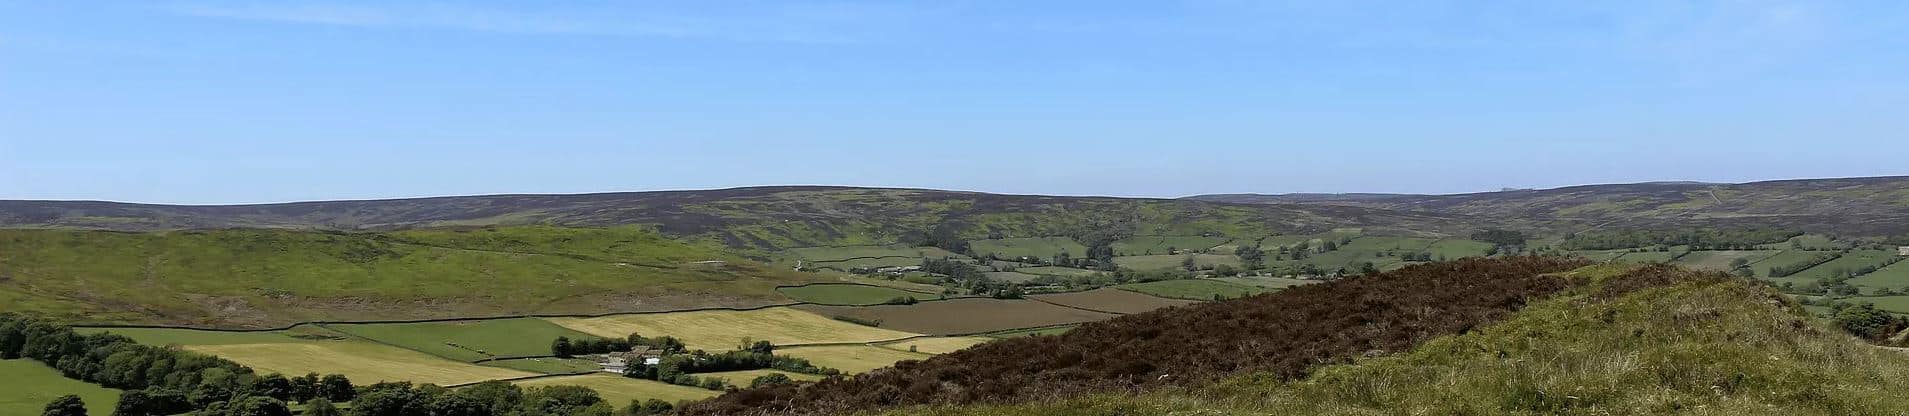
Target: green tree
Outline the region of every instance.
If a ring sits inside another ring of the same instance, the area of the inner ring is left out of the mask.
[[[325,376],[320,380],[317,391],[318,397],[322,397],[334,402],[348,402],[356,399],[356,390],[348,378],[339,374],[331,374]]]
[[[751,380],[749,387],[754,388],[779,385],[792,384],[793,380],[786,375],[779,373],[773,373],[757,377]]]
[[[565,358],[571,357],[574,348],[571,340],[568,337],[560,336],[553,341],[551,348],[552,354],[558,357]]]
[[[292,416],[293,414],[284,402],[270,397],[258,396],[248,396],[228,405],[224,416]]]
[[[55,399],[47,404],[44,408],[42,416],[87,416],[87,410],[82,399],[76,395],[66,395]]]
[[[1873,304],[1864,303],[1859,305],[1842,308],[1835,313],[1835,319],[1839,326],[1852,334],[1866,339],[1875,340],[1883,339],[1901,330],[1904,325],[1903,320],[1877,308]]]
[[[302,416],[343,416],[343,413],[330,401],[324,398],[320,397],[311,399],[305,403],[306,409]]]

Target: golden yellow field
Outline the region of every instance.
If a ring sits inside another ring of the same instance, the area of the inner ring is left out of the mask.
[[[549,320],[559,325],[598,336],[621,338],[635,333],[650,337],[666,335],[677,337],[690,348],[711,351],[724,351],[737,349],[742,339],[766,340],[779,345],[819,343],[869,342],[910,337],[916,334],[858,325],[795,309],[778,307],[751,311],[706,311],[621,315],[592,318],[554,318]]]
[[[184,349],[219,356],[252,367],[262,373],[276,372],[288,375],[301,375],[312,372],[323,374],[341,373],[360,385],[381,381],[407,381],[445,385],[468,383],[489,380],[531,376],[535,373],[457,362],[405,349],[360,341],[319,341],[283,343],[209,345],[187,345]]]
[[[619,408],[626,406],[633,400],[657,399],[673,403],[684,400],[697,400],[715,396],[721,392],[692,387],[674,385],[650,380],[635,379],[607,373],[584,375],[544,378],[520,381],[514,384],[524,387],[567,385],[587,387],[597,391],[607,402]]]
[[[694,374],[703,378],[719,378],[739,387],[748,387],[749,383],[756,378],[761,376],[778,373],[785,375],[796,381],[814,381],[823,379],[823,376],[790,372],[768,369],[706,373]]]
[[[778,349],[775,353],[807,359],[819,366],[833,368],[849,373],[861,373],[888,366],[903,360],[920,360],[930,358],[932,355],[865,345],[855,345],[853,346],[824,346]]]
[[[979,337],[933,337],[879,344],[880,346],[897,350],[908,351],[911,346],[915,347],[914,351],[929,354],[943,354],[967,348],[994,340],[993,338]]]

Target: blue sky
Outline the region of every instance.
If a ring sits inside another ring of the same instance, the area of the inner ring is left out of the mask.
[[[1069,195],[1175,196],[1222,192],[1455,192],[1655,180],[1742,181],[1783,178],[1909,174],[1909,3],[1748,1],[1472,2],[1265,1],[599,2],[393,2],[211,1],[61,2],[0,0],[0,199],[84,199],[197,204],[496,193],[557,193],[797,184],[897,186]]]

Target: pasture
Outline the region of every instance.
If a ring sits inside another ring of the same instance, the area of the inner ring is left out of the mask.
[[[86,334],[107,332],[128,337],[141,344],[158,346],[179,345],[218,345],[288,343],[309,342],[328,339],[335,340],[349,339],[349,335],[332,331],[313,325],[301,325],[285,331],[264,331],[234,332],[163,328],[118,328],[74,327],[76,332]]]
[[[942,335],[974,334],[1014,329],[1095,321],[1111,318],[1118,315],[1086,311],[1029,300],[1005,300],[986,298],[964,298],[960,299],[920,303],[913,305],[892,305],[853,307],[802,305],[797,307],[826,316],[844,316],[864,320],[880,322],[882,328],[925,334]]]
[[[1228,298],[1236,298],[1265,292],[1269,289],[1211,279],[1180,279],[1128,284],[1113,287],[1163,298],[1198,300],[1212,300],[1216,295]]]
[[[621,315],[591,318],[551,318],[551,322],[578,331],[604,337],[625,337],[633,333],[651,337],[666,335],[677,337],[690,348],[711,351],[736,350],[742,340],[766,340],[778,345],[857,342],[869,342],[910,337],[919,334],[864,326],[835,320],[826,316],[786,307],[777,307],[750,311],[700,311]],[[845,308],[856,309],[885,308],[889,306],[853,307],[825,306],[823,308]],[[946,302],[925,302],[931,304]]]
[[[571,374],[601,370],[601,366],[594,362],[588,360],[571,358],[540,357],[538,358],[528,358],[497,360],[480,363],[480,365],[546,374]]]
[[[1164,255],[1187,251],[1204,251],[1225,244],[1232,239],[1220,237],[1186,236],[1135,236],[1113,242],[1111,246],[1117,256]]]
[[[921,338],[878,344],[878,346],[904,351],[910,351],[929,354],[945,354],[988,342],[995,338],[979,337],[932,337],[930,338]]]
[[[1421,238],[1384,236],[1365,236],[1356,238],[1347,243],[1338,247],[1339,250],[1344,250],[1369,253],[1376,252],[1391,252],[1398,253],[1424,251],[1428,250],[1437,240]]]
[[[1698,269],[1720,271],[1730,271],[1732,262],[1741,259],[1753,265],[1760,261],[1775,255],[1780,251],[1762,250],[1731,250],[1729,251],[1694,251],[1678,259],[1673,263],[1683,266]]]
[[[1079,258],[1085,255],[1085,246],[1066,237],[1036,237],[1031,238],[982,239],[969,241],[970,251],[981,257],[991,253],[998,258],[1009,259],[1024,257],[1048,259],[1060,253],[1066,253],[1073,258]]]
[[[1895,251],[1867,250],[1854,250],[1844,254],[1840,257],[1795,274],[1790,277],[1806,279],[1820,279],[1835,276],[1844,276],[1866,267],[1878,267],[1883,265],[1897,257]]]
[[[37,361],[28,359],[0,360],[0,393],[0,415],[39,415],[46,404],[59,397],[71,394],[80,396],[87,406],[89,415],[110,415],[117,403],[120,391],[64,377],[58,370]]]
[[[1595,262],[1607,262],[1612,261],[1626,254],[1626,250],[1619,249],[1613,250],[1577,250],[1567,251],[1567,253],[1585,258]]]
[[[1770,273],[1771,267],[1799,264],[1807,262],[1814,258],[1833,253],[1824,251],[1790,250],[1785,250],[1758,262],[1752,266],[1755,276],[1779,282],[1790,281],[1796,284],[1801,284],[1809,280],[1794,277],[1780,278],[1771,278]]]
[[[1249,286],[1271,289],[1282,289],[1301,285],[1318,283],[1321,281],[1315,280],[1310,280],[1272,277],[1226,277],[1210,279]]]
[[[1634,252],[1625,253],[1617,257],[1615,261],[1635,263],[1667,263],[1680,257],[1688,251],[1687,247],[1671,247],[1668,251],[1656,251]]]
[[[499,357],[545,356],[551,354],[551,341],[561,336],[575,339],[592,337],[588,334],[571,330],[537,318],[513,318],[446,322],[357,324],[325,324],[326,328],[376,341],[459,361],[471,361]]]
[[[1061,326],[1004,331],[986,334],[987,337],[1004,339],[1022,337],[1045,335],[1059,335],[1072,330],[1078,325],[1068,325],[1066,326]]]
[[[724,380],[732,385],[746,388],[755,378],[772,374],[782,374],[796,381],[816,381],[826,378],[820,375],[799,373],[769,369],[760,369],[758,370],[751,370],[720,372],[700,373],[694,375],[700,378],[714,378]]]
[[[1033,280],[1042,276],[1038,275],[1016,272],[986,272],[985,275],[991,280],[1000,282],[1025,283]]]
[[[1223,264],[1239,268],[1240,264],[1237,256],[1229,254],[1184,254],[1182,255],[1150,255],[1113,257],[1114,262],[1120,267],[1137,270],[1157,270],[1182,268],[1185,260],[1189,257],[1194,258],[1196,266],[1203,268],[1208,268]]]
[[[513,382],[525,388],[563,385],[587,387],[597,391],[606,402],[618,407],[628,406],[632,400],[643,400],[656,399],[671,403],[688,400],[698,400],[719,395],[721,392],[692,387],[674,385],[651,380],[634,379],[613,374],[595,374],[540,378]]]
[[[1901,290],[1909,287],[1909,260],[1901,261],[1872,273],[1849,280],[1848,283],[1853,285],[1876,288],[1886,287]]]
[[[1845,301],[1853,304],[1872,303],[1880,309],[1901,314],[1909,314],[1909,296],[1883,296],[1881,297],[1860,297],[1843,299]]]
[[[1123,314],[1141,313],[1161,308],[1190,304],[1195,302],[1185,300],[1162,298],[1114,288],[1100,288],[1088,291],[1029,296],[1031,299],[1076,308]]]
[[[188,345],[182,348],[190,351],[219,356],[253,368],[261,373],[278,373],[292,375],[337,373],[349,377],[354,383],[368,384],[380,381],[403,381],[448,385],[536,375],[532,372],[485,366],[454,361],[406,349],[361,341],[318,341],[283,343],[249,344]]]
[[[1425,249],[1432,254],[1434,259],[1441,259],[1452,260],[1469,257],[1485,257],[1494,244],[1466,239],[1457,239],[1449,238],[1437,240]]]
[[[939,295],[913,292],[887,287],[882,287],[854,284],[815,284],[806,286],[778,288],[780,292],[794,300],[811,303],[829,305],[873,305],[880,304],[899,297],[911,297],[919,300],[938,299]]]
[[[1088,276],[1099,272],[1098,271],[1076,268],[1052,266],[1040,266],[1036,267],[1027,267],[1017,268],[1016,272],[1027,274],[1042,275],[1048,275],[1068,277],[1077,276]]]
[[[856,258],[903,257],[913,258],[953,256],[955,254],[936,247],[918,247],[895,244],[893,245],[832,246],[794,248],[786,250],[790,254],[801,259],[812,261],[835,261]]]
[[[846,373],[855,374],[863,373],[892,365],[897,362],[905,360],[922,360],[932,357],[932,355],[865,345],[848,345],[846,346],[823,346],[782,348],[775,351],[780,355],[786,355],[806,359],[816,365],[840,370]]]
[[[923,263],[922,258],[916,257],[883,257],[879,258],[854,259],[834,261],[816,261],[808,262],[806,266],[812,268],[831,268],[843,271],[859,268],[873,268],[919,266]]]

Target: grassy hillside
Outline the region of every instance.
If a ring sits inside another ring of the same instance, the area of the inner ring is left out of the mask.
[[[1100,396],[1032,405],[914,408],[892,414],[931,415],[1402,414],[1496,414],[1893,415],[1909,413],[1909,402],[1899,393],[1909,386],[1909,355],[1871,346],[1817,323],[1777,294],[1733,278],[1692,275],[1662,267],[1615,277],[1555,299],[1539,301],[1506,320],[1469,333],[1436,339],[1404,353],[1320,368],[1307,377],[1289,380],[1267,372],[1242,375],[1214,384],[1137,396]]]
[[[1194,200],[1243,203],[1295,203],[1360,207],[1532,221],[1541,224],[1574,224],[1580,227],[1768,227],[1847,235],[1891,236],[1909,233],[1909,177],[1881,177],[1769,181],[1739,184],[1653,183],[1577,186],[1542,190],[1525,190],[1448,195],[1223,195],[1195,196]]]
[[[0,310],[36,312],[75,323],[160,323],[220,326],[275,326],[297,321],[461,317],[540,313],[593,313],[727,305],[756,305],[787,301],[773,290],[776,285],[811,281],[811,276],[763,266],[707,246],[680,242],[640,228],[574,229],[548,227],[507,227],[471,230],[421,230],[375,233],[356,233],[253,229],[143,233],[54,230],[0,230]]]
[[[574,227],[649,225],[668,236],[693,238],[739,248],[766,250],[802,247],[890,244],[940,231],[961,239],[1071,236],[1088,232],[1113,235],[1244,236],[1318,232],[1345,226],[1403,230],[1465,232],[1471,220],[1440,214],[1400,213],[1355,207],[1246,205],[1159,199],[1027,196],[927,190],[829,187],[763,187],[716,190],[564,195],[508,195],[227,206],[181,206],[59,201],[0,201],[0,228],[88,228],[132,231],[244,227],[358,230],[457,226],[538,224]]]

